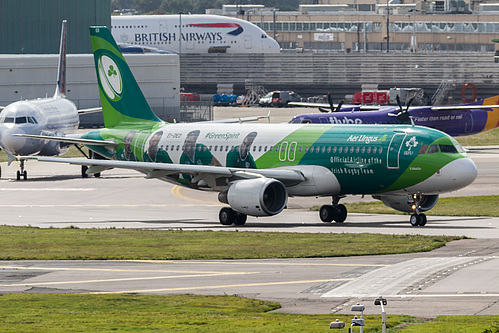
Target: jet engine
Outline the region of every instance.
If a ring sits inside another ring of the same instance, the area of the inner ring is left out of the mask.
[[[287,203],[288,194],[285,185],[276,179],[262,177],[262,178],[239,180],[231,183],[227,191],[219,192],[219,201],[230,205],[232,209],[240,213],[253,216],[270,216],[278,214],[283,210]]]
[[[69,147],[70,146],[66,143],[57,141],[45,140],[44,139],[45,143],[42,147],[40,152],[39,155],[46,156],[57,156],[62,154],[68,151]],[[45,132],[45,131],[40,134],[42,135],[63,137],[65,134],[61,132]]]
[[[412,195],[388,195],[386,196],[373,196],[374,199],[380,200],[387,206],[399,211],[411,213],[415,211],[414,207],[415,201]],[[419,195],[420,204],[419,202],[420,207],[419,210],[421,212],[427,211],[434,207],[438,200],[439,195]]]

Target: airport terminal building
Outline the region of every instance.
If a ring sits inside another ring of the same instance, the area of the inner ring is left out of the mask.
[[[285,12],[261,6],[226,6],[217,12],[223,15],[243,17],[259,26],[278,41],[283,50],[290,50],[322,52],[376,52],[389,50],[395,52],[493,52],[499,48],[492,40],[499,37],[499,3],[489,3],[485,1],[459,0],[431,1],[414,0],[382,2],[377,0],[318,0],[316,5],[301,5],[297,12]]]

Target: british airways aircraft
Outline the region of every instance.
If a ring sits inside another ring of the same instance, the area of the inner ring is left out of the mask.
[[[0,147],[11,155],[34,155],[53,156],[65,153],[69,149],[69,144],[55,141],[40,140],[27,137],[21,137],[20,135],[64,136],[75,131],[79,125],[79,114],[102,111],[101,107],[78,110],[75,104],[66,97],[66,32],[67,20],[62,21],[57,86],[53,97],[42,98],[18,101],[7,105],[0,114]],[[17,172],[17,181],[22,178],[27,179],[24,160],[20,160],[20,169]]]
[[[148,15],[126,16],[111,16],[112,34],[119,45],[131,45],[148,49],[181,53],[280,53],[279,44],[264,31],[257,26],[247,21],[235,18],[214,15],[186,14],[184,15]]]
[[[343,106],[341,102],[337,105],[333,104],[328,94],[329,104],[323,103],[292,102],[288,105],[311,107],[318,107],[321,113],[300,114],[292,118],[291,123],[322,123],[345,124],[408,124],[412,122],[416,125],[438,129],[454,137],[459,136],[473,135],[499,127],[499,95],[467,104],[435,106],[410,106],[412,99],[405,107],[401,105],[400,100],[397,95],[398,106],[367,106],[353,105]]]

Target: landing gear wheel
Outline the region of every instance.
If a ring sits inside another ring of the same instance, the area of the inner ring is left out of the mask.
[[[347,216],[347,208],[342,204],[340,204],[333,208],[336,208],[336,212],[334,220],[338,223],[342,223],[346,220]]]
[[[319,215],[321,220],[326,223],[329,223],[333,221],[335,213],[332,205],[324,205],[320,207]]]
[[[420,213],[421,220],[419,224],[419,226],[425,226],[427,221],[427,219],[426,215],[422,213],[421,215]]]
[[[21,173],[18,169],[16,176],[17,181],[19,181],[21,178]]]
[[[25,180],[27,180],[27,172],[25,169],[22,173],[24,181]]]
[[[245,224],[247,219],[247,215],[245,214],[240,213],[236,212],[235,215],[234,225],[236,225],[240,226]]]
[[[410,218],[410,222],[412,226],[419,226],[423,219],[422,219],[421,215],[415,213],[413,214],[412,214]]]
[[[88,167],[84,165],[82,165],[81,168],[81,174],[82,178],[88,178],[88,174],[86,172],[88,169]]]
[[[235,211],[230,208],[226,207],[225,207],[221,209],[219,213],[219,220],[222,225],[232,225],[234,222],[236,218],[236,214]]]
[[[101,175],[101,173],[99,172],[97,173],[95,173],[94,176],[95,178],[99,178]]]

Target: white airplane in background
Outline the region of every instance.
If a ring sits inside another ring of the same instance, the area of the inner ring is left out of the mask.
[[[214,15],[187,14],[183,15],[148,15],[126,16],[111,16],[112,34],[118,44],[126,44],[135,46],[179,53],[280,53],[279,44],[264,31],[252,23],[241,19]]]
[[[64,136],[75,131],[79,125],[79,114],[102,111],[102,107],[78,110],[75,104],[66,97],[66,31],[67,22],[65,19],[62,23],[58,70],[58,79],[55,93],[53,97],[19,101],[6,105],[0,115],[0,147],[12,155],[34,155],[53,156],[65,153],[71,144],[55,141],[49,141],[17,136],[19,134],[26,135]],[[17,180],[27,179],[27,172],[24,168],[24,161],[20,161],[20,168],[17,172]]]

